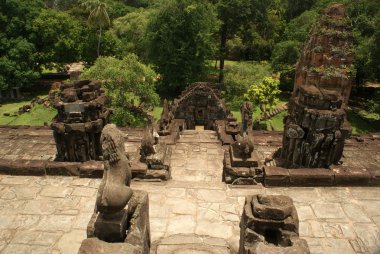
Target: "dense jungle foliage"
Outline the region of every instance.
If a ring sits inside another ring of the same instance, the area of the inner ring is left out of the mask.
[[[267,77],[274,77],[281,81],[279,86],[282,91],[292,89],[294,76],[294,67],[311,28],[322,11],[330,4],[336,2],[331,0],[211,0],[207,1],[187,0],[8,0],[0,0],[0,91],[15,87],[28,86],[44,72],[48,70],[60,71],[65,69],[65,64],[82,61],[91,71],[100,67],[91,65],[103,63],[101,68],[116,70],[120,63],[127,63],[126,59],[132,57],[128,64],[129,71],[123,75],[123,82],[137,78],[132,84],[136,87],[125,92],[126,98],[120,98],[122,102],[133,98],[140,102],[152,97],[157,104],[157,93],[162,97],[172,97],[178,95],[190,82],[206,80],[223,82],[223,94],[231,105],[239,105],[250,86],[259,84]],[[376,0],[341,0],[345,5],[353,29],[356,76],[354,87],[359,87],[368,81],[373,82],[380,82],[380,2]],[[378,95],[369,98],[370,108],[377,111],[379,107]],[[102,74],[87,71],[86,77],[101,78]],[[121,64],[115,75],[119,75],[123,68]]]

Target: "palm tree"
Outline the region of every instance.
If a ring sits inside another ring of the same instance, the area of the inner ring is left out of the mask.
[[[106,3],[100,0],[85,0],[82,4],[86,9],[86,10],[90,12],[88,19],[88,23],[96,27],[99,27],[99,33],[97,51],[97,55],[99,58],[100,52],[100,45],[102,32],[102,28],[107,26],[110,25],[110,19],[107,12],[107,7]]]

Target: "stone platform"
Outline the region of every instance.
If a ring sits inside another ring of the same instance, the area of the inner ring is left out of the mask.
[[[85,164],[79,163],[62,163],[54,162],[56,151],[52,131],[46,127],[12,126],[0,126],[0,141],[2,145],[0,149],[0,170],[1,174],[26,175],[75,175],[83,177],[101,177],[102,168],[96,163]],[[269,186],[348,186],[354,185],[365,186],[370,185],[380,186],[380,133],[371,133],[373,134],[354,135],[346,141],[342,160],[343,164],[339,166],[332,166],[331,170],[314,170],[312,174],[308,174],[309,170],[301,169],[294,170],[290,169],[268,170],[269,174],[265,174],[264,185]],[[267,164],[267,160],[282,145],[282,132],[253,131],[252,136],[260,165],[277,166]],[[146,166],[138,162],[140,157],[139,150],[144,130],[123,128],[122,131],[126,136],[125,149],[129,155],[132,162],[132,174],[137,177],[148,174]],[[221,149],[221,144],[214,131],[196,131],[186,130],[176,145],[164,138],[162,142],[168,143],[172,150],[178,148],[187,147],[186,143],[192,143],[195,150],[200,150],[199,145],[212,146]],[[174,161],[180,156],[173,154],[170,159]],[[216,173],[221,174],[223,166]],[[281,178],[289,178],[283,182]],[[224,151],[229,146],[223,146]],[[185,174],[185,178],[192,175]]]
[[[300,221],[300,238],[306,240],[312,253],[380,253],[380,187],[307,187],[265,188],[260,185],[252,186],[232,186],[222,183],[221,169],[224,151],[214,135],[209,132],[207,142],[191,142],[200,138],[183,138],[173,147],[172,164],[172,180],[165,182],[132,182],[131,187],[149,192],[150,219],[152,238],[152,253],[165,254],[164,250],[174,248],[178,245],[203,243],[210,238],[214,239],[212,243],[223,251],[228,247],[231,253],[237,253],[239,241],[239,222],[246,195],[264,194],[275,195],[288,195],[293,199]],[[0,253],[52,253],[56,254],[77,253],[81,241],[86,238],[86,228],[93,211],[100,179],[82,179],[75,177],[43,176],[16,176],[0,175]],[[369,136],[364,136],[364,143],[351,139],[346,147],[347,160],[360,162],[369,160],[358,153],[357,142],[363,146],[362,151],[378,165],[380,157]],[[281,133],[266,133],[256,138],[259,155],[263,159],[280,145]],[[31,144],[41,144],[37,135],[29,136]],[[14,134],[13,139],[18,146],[22,144],[22,138],[17,139]],[[190,243],[188,238],[195,235],[199,237]],[[172,245],[174,237],[180,235],[184,236],[176,239]],[[195,132],[188,135],[198,136]]]

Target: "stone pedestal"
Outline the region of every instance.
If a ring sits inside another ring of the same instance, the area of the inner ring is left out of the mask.
[[[254,150],[253,146],[252,141],[247,141],[250,139],[249,136],[245,136],[246,141],[238,136],[238,141],[236,141],[231,145],[229,146],[229,150],[225,152],[224,156],[223,165],[223,181],[229,184],[244,185],[253,185],[258,183],[256,182],[261,182],[263,175],[257,152]]]
[[[280,195],[274,196],[254,195],[256,196],[247,196],[246,199],[243,212],[240,223],[240,241],[239,254],[281,253],[310,253],[306,241],[299,238],[298,227],[299,223],[297,213],[292,201],[289,197]]]
[[[164,180],[170,179],[170,164],[171,150],[169,146],[164,143],[160,143],[160,138],[158,137],[154,138],[153,135],[154,132],[152,127],[148,126],[146,130],[143,138],[141,143],[140,152],[140,162],[146,164],[148,169],[144,178],[154,178]]]
[[[118,215],[111,217],[104,217],[98,213],[94,213],[87,227],[87,239],[83,241],[79,253],[83,254],[92,253],[90,254],[113,253],[117,254],[126,253],[138,253],[149,254],[150,246],[149,206],[148,195],[145,191],[134,190],[132,196],[127,205]],[[123,239],[118,238],[124,234]],[[100,248],[94,248],[94,246],[98,246]]]

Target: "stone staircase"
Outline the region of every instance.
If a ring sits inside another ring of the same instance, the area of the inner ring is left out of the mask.
[[[212,130],[184,130],[180,136],[179,143],[220,143],[216,132]]]
[[[258,122],[267,120],[275,116],[288,109],[288,104],[283,104],[285,105],[280,106],[273,110],[267,113],[263,116],[262,116],[255,120]]]

